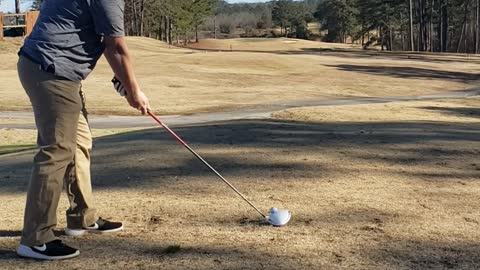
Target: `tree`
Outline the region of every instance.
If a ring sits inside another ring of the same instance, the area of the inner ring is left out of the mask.
[[[273,22],[281,28],[281,36],[282,34],[286,37],[289,36],[289,29],[291,34],[297,38],[308,38],[309,32],[307,26],[307,22],[312,16],[307,7],[302,3],[292,1],[288,0],[281,0],[273,2],[272,13],[272,18]]]
[[[178,40],[182,39],[187,43],[189,39],[189,33],[193,32],[197,33],[199,25],[202,24],[205,18],[213,14],[218,0],[126,0],[125,15],[125,20],[126,32],[128,35],[151,36],[165,41],[171,43],[174,36]],[[198,33],[195,38],[198,40]]]
[[[290,13],[293,5],[293,2],[290,0],[278,0],[280,1],[276,1],[273,3],[272,14],[272,18],[274,22],[276,25],[280,26],[281,30],[281,34],[282,36],[283,32],[286,37],[288,34],[287,28],[289,24]],[[284,32],[282,31],[285,30]]]
[[[195,0],[191,6],[189,11],[193,14],[192,21],[193,26],[195,29],[195,42],[199,43],[198,42],[198,27],[204,22],[205,18],[214,13],[217,2],[216,0]]]
[[[354,0],[326,0],[320,3],[314,16],[320,21],[323,30],[327,30],[328,32],[325,38],[326,41],[337,42],[346,42],[348,35],[352,36],[354,28],[357,26],[356,17],[358,11],[354,4]]]
[[[291,27],[291,32],[294,33],[296,38],[308,39],[309,35],[309,31],[307,25],[307,21],[311,19],[311,14],[303,4],[294,2],[291,6],[288,15],[288,21]]]
[[[409,24],[410,42],[410,51],[414,51],[414,46],[413,23],[413,5],[412,0],[409,0]]]

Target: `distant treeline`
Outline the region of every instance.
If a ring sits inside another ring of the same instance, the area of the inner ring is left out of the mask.
[[[380,45],[381,49],[444,52],[480,53],[480,0],[307,0],[301,1],[281,0],[264,3],[232,4],[220,0],[125,0],[126,6],[125,15],[127,35],[150,36],[170,43],[182,41],[187,42],[194,37],[197,42],[199,33],[209,32],[212,37],[223,36],[234,36],[240,29],[243,36],[284,36],[308,39],[312,34],[306,25],[310,22],[320,22],[322,40],[333,42],[357,42],[365,46]],[[41,1],[33,1],[36,8]]]
[[[217,17],[222,32],[235,27],[250,29],[256,25],[260,28],[281,27],[281,35],[302,38],[308,38],[312,35],[306,26],[308,22],[316,21],[320,23],[322,32],[322,40],[329,42],[357,42],[365,46],[378,45],[383,49],[390,50],[444,52],[479,53],[480,49],[480,0],[331,0],[310,0],[300,1],[281,0],[260,4],[221,4]]]
[[[245,36],[285,36],[308,39],[311,33],[308,31],[307,24],[316,20],[313,16],[317,7],[321,0],[289,1],[282,0],[263,3],[247,3],[231,4],[221,1],[217,7],[215,15],[207,19],[205,30],[214,31],[215,28],[220,34],[234,34],[239,29],[243,30]],[[281,32],[274,31],[273,27]]]
[[[480,9],[479,0],[344,0],[324,0],[319,5],[315,17],[322,23],[322,28],[328,31],[325,38],[327,41],[344,42],[348,39],[353,40],[361,40],[362,44],[368,45],[373,42],[378,42],[384,48],[388,50],[409,50],[416,51],[449,52],[478,53],[480,40],[479,17]],[[375,37],[370,36],[371,31],[376,33]]]
[[[127,34],[154,37],[170,43],[183,41],[188,42],[193,38],[198,42],[199,32],[210,32],[212,37],[234,35],[237,30],[242,30],[245,36],[256,36],[262,34],[277,35],[271,30],[273,26],[281,28],[279,35],[301,38],[309,38],[307,23],[314,20],[313,15],[320,1],[316,0],[296,1],[275,1],[266,3],[230,4],[224,1],[214,0],[126,0],[126,20]]]

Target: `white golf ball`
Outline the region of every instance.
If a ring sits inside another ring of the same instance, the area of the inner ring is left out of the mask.
[[[277,208],[273,207],[271,208],[270,209],[270,213],[275,213],[279,210]]]

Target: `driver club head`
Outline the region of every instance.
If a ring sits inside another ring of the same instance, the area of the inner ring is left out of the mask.
[[[275,226],[283,226],[287,224],[290,221],[291,217],[291,212],[287,210],[278,210],[277,208],[273,207],[269,210],[270,215],[266,217],[266,221],[272,225]]]

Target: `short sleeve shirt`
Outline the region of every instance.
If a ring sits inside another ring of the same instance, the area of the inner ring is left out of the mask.
[[[26,38],[19,54],[24,55],[40,65],[43,70],[54,72],[55,75],[74,81],[83,81],[94,68],[105,48],[103,40],[105,36],[112,37],[124,37],[124,0],[45,0],[42,5],[38,19],[31,34]]]

